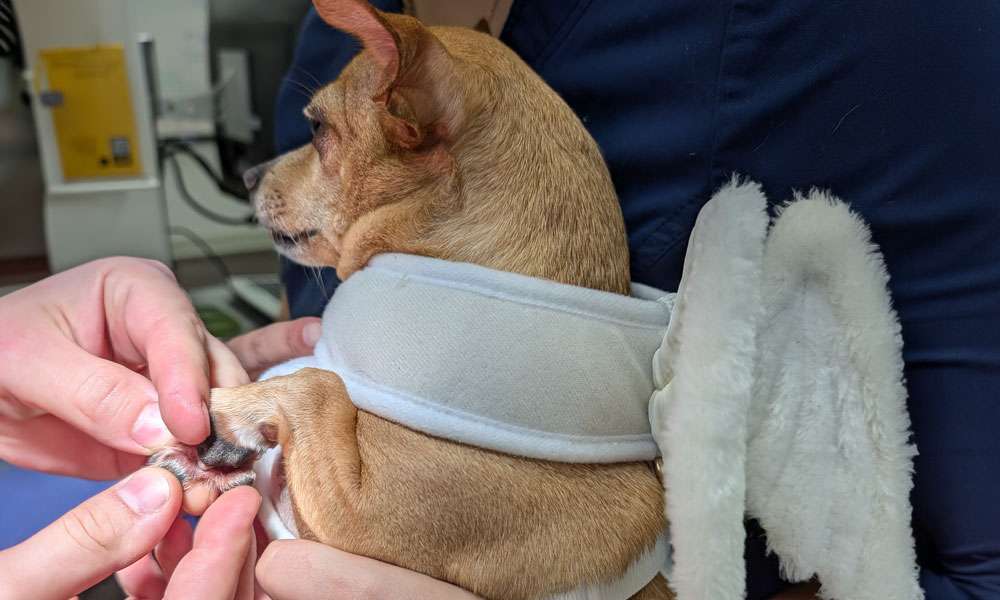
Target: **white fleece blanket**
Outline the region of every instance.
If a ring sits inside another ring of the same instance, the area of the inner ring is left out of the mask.
[[[680,600],[737,599],[745,597],[744,518],[757,517],[767,533],[769,548],[779,556],[784,574],[793,582],[819,577],[821,597],[842,600],[915,600],[922,598],[910,526],[913,446],[909,444],[900,330],[889,300],[885,267],[864,223],[843,204],[819,191],[786,205],[769,228],[765,199],[758,185],[734,182],[718,193],[700,214],[688,246],[683,276],[666,338],[654,361],[658,388],[649,408],[653,429],[664,456],[665,484],[674,560],[671,582]]]
[[[670,581],[680,600],[737,600],[745,596],[744,518],[758,517],[790,580],[820,577],[823,597],[844,600],[916,600],[921,598],[909,521],[913,447],[909,443],[899,328],[889,302],[884,267],[863,223],[838,201],[817,193],[789,204],[771,225],[759,186],[733,181],[704,206],[690,240],[680,288],[676,296],[637,285],[631,298],[466,265],[407,255],[381,255],[341,285],[324,314],[324,334],[314,356],[278,366],[264,378],[314,366],[337,371],[358,407],[425,433],[501,452],[562,462],[615,462],[653,459],[662,452],[673,565]],[[621,582],[575,591],[564,598],[626,598],[643,577],[667,568],[667,557],[645,555]],[[261,513],[275,538],[295,534],[282,526],[281,492],[269,486],[269,469],[258,469],[266,504]]]

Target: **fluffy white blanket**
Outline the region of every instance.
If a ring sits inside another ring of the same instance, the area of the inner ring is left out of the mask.
[[[783,206],[769,228],[765,197],[757,185],[734,181],[718,193],[701,212],[689,244],[683,276],[666,339],[656,358],[655,373],[659,387],[650,406],[653,430],[664,456],[665,485],[674,556],[672,583],[680,600],[735,600],[745,596],[744,517],[757,518],[766,530],[770,549],[778,554],[785,575],[794,582],[818,577],[823,598],[846,600],[917,600],[921,597],[910,525],[913,447],[909,442],[900,330],[888,296],[886,270],[865,224],[840,201],[817,191]]]

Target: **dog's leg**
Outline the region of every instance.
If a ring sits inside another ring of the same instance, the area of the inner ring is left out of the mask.
[[[211,406],[216,440],[202,448],[202,460],[258,452],[276,443],[282,446],[284,475],[299,536],[414,570],[457,584],[483,597],[526,600],[544,597],[586,582],[608,581],[620,577],[634,558],[650,547],[664,527],[662,486],[645,463],[617,465],[565,465],[503,455],[431,437],[356,409],[336,373],[306,368],[290,376],[213,392]],[[641,600],[670,599],[662,582],[653,582],[637,597]]]
[[[199,457],[207,466],[229,468],[256,458],[264,451],[277,445],[287,446],[297,433],[311,433],[317,430],[322,431],[319,421],[328,408],[340,404],[331,400],[337,398],[347,399],[347,392],[340,377],[330,371],[308,368],[287,376],[275,377],[264,381],[231,388],[214,389],[211,393],[210,408],[213,434],[197,448]]]

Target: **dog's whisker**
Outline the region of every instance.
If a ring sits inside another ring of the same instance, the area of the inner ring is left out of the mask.
[[[317,86],[317,89],[324,85],[317,77],[307,70],[297,65],[296,64],[293,68],[313,80]]]
[[[319,88],[313,86],[294,78],[291,76],[286,76],[286,80],[293,84],[297,86],[311,95],[313,95],[317,92]]]
[[[298,81],[287,75],[283,80],[293,86],[293,90],[297,91],[307,98],[311,100],[317,90]]]
[[[326,289],[325,281],[322,275],[321,269],[318,267],[312,267],[316,278],[318,287],[323,295],[325,301],[329,301],[331,297],[330,292]]]

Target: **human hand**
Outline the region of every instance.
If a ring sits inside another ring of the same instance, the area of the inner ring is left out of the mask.
[[[405,590],[405,598],[412,600],[477,600],[476,596],[450,584],[389,564],[344,552],[318,543],[298,540],[290,541],[271,542],[258,561],[256,569],[257,580],[263,590],[274,600],[357,600],[398,599]]]
[[[221,496],[212,503],[214,496],[207,490],[189,490],[185,495],[187,510],[193,513],[205,513],[199,524],[198,532],[193,534],[187,522],[179,519],[173,525],[153,553],[120,571],[116,575],[121,587],[134,598],[194,597],[183,591],[203,589],[196,579],[182,576],[176,565],[183,562],[202,562],[200,554],[216,546],[220,549],[231,547],[226,536],[214,534],[206,542],[197,536],[216,527],[211,525],[224,508],[212,508],[230,502],[233,494],[242,492],[237,488]],[[320,336],[320,318],[307,317],[287,322],[279,322],[247,333],[230,340],[228,345],[252,379],[256,379],[263,371],[279,363],[311,353]],[[245,598],[244,589],[254,590],[243,581],[248,576],[253,584],[253,559],[257,556],[255,539],[249,562],[244,564],[239,585],[240,593],[230,597]],[[223,572],[232,573],[232,569]]]
[[[252,525],[261,498],[253,488],[241,487],[223,495],[205,512],[192,543],[190,526],[178,516],[182,492],[176,479],[164,469],[146,468],[95,497],[86,501],[22,544],[0,552],[0,596],[6,600],[63,600],[90,587],[115,571],[129,565],[118,575],[124,587],[134,598],[172,598],[188,600],[252,600],[254,592],[253,569],[256,550]],[[155,545],[160,563],[159,567],[149,554]]]
[[[164,469],[146,468],[78,506],[23,543],[0,552],[0,598],[7,600],[64,600],[88,588],[122,567],[135,561],[150,551],[167,532],[177,516],[181,503],[181,488],[176,479]]]
[[[240,487],[225,493],[208,508],[193,534],[190,525],[181,518],[175,521],[152,555],[148,555],[117,573],[118,582],[130,598],[146,600],[170,599],[189,600],[253,600],[255,591],[254,580],[254,564],[257,554],[253,523],[261,498],[251,487]]]
[[[264,371],[280,363],[294,358],[311,354],[321,334],[320,318],[307,317],[291,321],[275,323],[237,337],[231,340],[227,345],[235,354],[250,377],[255,380]]]
[[[141,466],[145,455],[174,439],[196,445],[210,433],[206,402],[210,383],[223,386],[238,385],[249,381],[238,359],[226,346],[208,334],[189,301],[165,265],[141,259],[114,258],[95,261],[51,277],[32,286],[0,298],[0,444],[0,458],[25,468],[99,479],[116,478]]]

